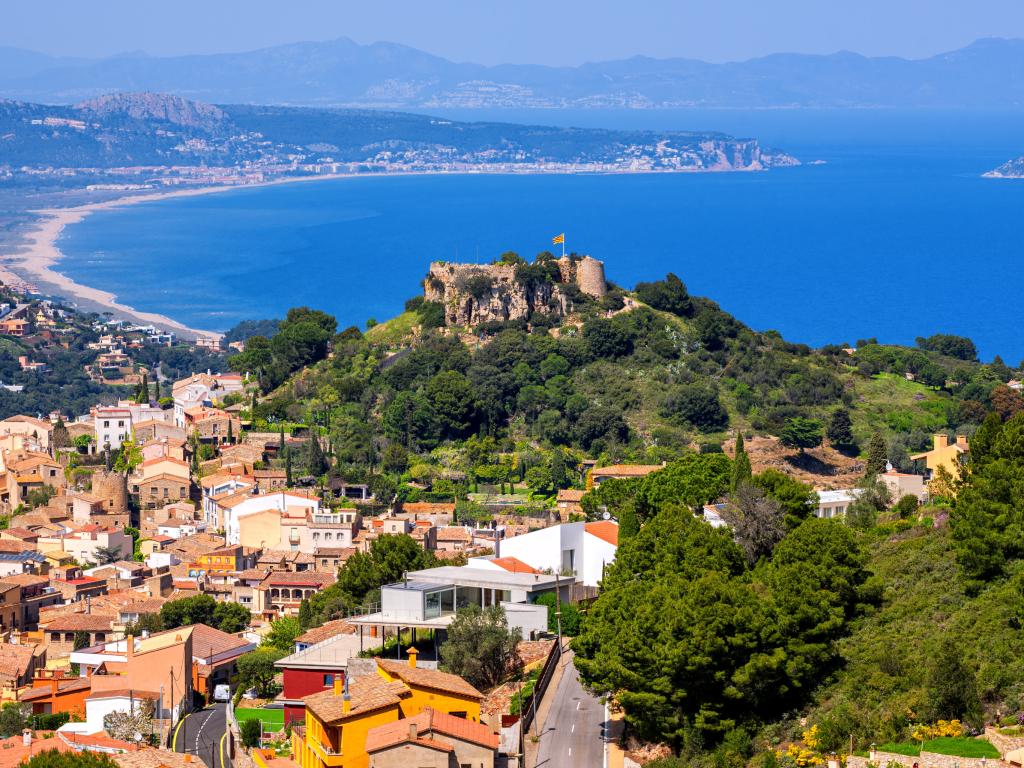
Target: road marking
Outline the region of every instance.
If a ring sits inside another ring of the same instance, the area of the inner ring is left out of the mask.
[[[579,701],[577,701],[577,705],[576,710],[578,711],[580,708],[581,702]]]
[[[190,713],[180,720],[174,732],[172,740],[172,748],[175,752],[177,749],[177,740],[178,734],[181,728],[185,722],[192,714]]]
[[[574,733],[575,727],[575,723],[573,723],[571,727],[571,733]]]
[[[569,748],[568,751],[568,756],[571,757],[572,753],[572,748]]]
[[[220,742],[220,762],[221,768],[225,768],[224,755],[224,746],[228,733],[226,729],[225,732],[222,736]]]

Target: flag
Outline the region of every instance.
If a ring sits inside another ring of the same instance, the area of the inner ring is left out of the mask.
[[[560,244],[564,244],[565,240],[565,236],[563,232],[552,239],[552,243],[555,245]]]

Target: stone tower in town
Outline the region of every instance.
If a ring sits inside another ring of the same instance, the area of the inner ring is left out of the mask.
[[[120,473],[100,468],[92,473],[92,494],[104,500],[104,513],[114,515],[127,514],[129,510],[128,503],[128,495],[126,478]]]

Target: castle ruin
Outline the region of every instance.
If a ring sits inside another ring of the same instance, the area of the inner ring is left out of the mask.
[[[521,271],[532,269],[526,265],[500,264],[453,264],[445,262],[433,262],[424,283],[424,297],[426,301],[441,303],[444,308],[446,325],[468,327],[484,323],[527,320],[536,313],[558,319],[572,312],[574,294],[580,293],[593,298],[602,298],[607,292],[603,263],[588,256],[579,257],[565,256],[552,262],[557,265],[558,279],[536,280],[524,278]]]

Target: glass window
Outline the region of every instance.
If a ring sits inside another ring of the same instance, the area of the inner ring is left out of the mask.
[[[324,687],[333,685],[334,677],[333,673],[323,674],[323,683]]]

